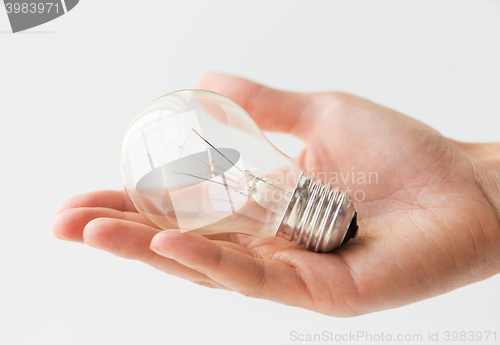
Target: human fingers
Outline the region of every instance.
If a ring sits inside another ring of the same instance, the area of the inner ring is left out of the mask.
[[[205,89],[220,93],[235,101],[246,110],[263,130],[287,132],[303,138],[307,132],[308,124],[308,120],[317,113],[315,105],[316,94],[305,94],[276,90],[243,78],[217,73],[211,73],[203,75],[199,82],[199,87]]]
[[[126,212],[138,212],[130,200],[126,193],[122,191],[102,190],[79,195],[71,198],[62,203],[57,212],[58,214],[68,209],[83,207],[100,207],[113,209]]]
[[[59,213],[56,217],[53,224],[53,233],[54,237],[65,240],[79,242],[83,242],[83,232],[86,225],[93,220],[99,218],[111,218],[130,221],[141,224],[147,225],[153,228],[159,229],[158,228],[137,212],[120,211],[115,209],[99,207],[80,207],[76,208],[69,208]]]
[[[151,242],[151,249],[161,255],[172,259],[187,267],[203,273],[215,281],[233,290],[248,296],[273,300],[281,303],[302,306],[306,289],[304,283],[296,273],[295,269],[281,262],[269,260],[254,256],[251,252],[239,250],[235,247],[228,247],[228,243],[212,241],[198,235],[187,233],[170,233],[164,232],[156,235]]]
[[[160,230],[154,229],[146,225],[130,221],[111,218],[97,218],[88,223],[84,230],[83,235],[85,243],[93,247],[106,251],[123,258],[141,261],[161,271],[205,286],[209,286],[217,288],[226,288],[203,274],[197,271],[187,267],[175,261],[159,255],[152,251],[149,247],[152,239]]]

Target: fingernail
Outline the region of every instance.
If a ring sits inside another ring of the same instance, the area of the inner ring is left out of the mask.
[[[150,248],[150,249],[156,253],[161,256],[169,259],[174,260],[169,254],[165,253],[159,248],[155,246],[151,245]]]
[[[156,253],[164,257],[170,259],[174,260],[173,259],[164,249],[157,245],[157,243],[160,243],[168,239],[165,238],[168,237],[168,233],[163,231],[159,233],[154,236],[150,245],[150,249]]]

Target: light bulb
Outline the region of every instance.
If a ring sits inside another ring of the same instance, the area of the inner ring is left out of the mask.
[[[300,167],[272,145],[249,115],[236,103],[220,94],[203,90],[184,90],[168,94],[154,101],[135,117],[125,132],[121,148],[121,167],[125,190],[138,212],[161,229],[177,229],[205,235],[220,233],[240,233],[261,237],[282,237],[317,252],[329,252],[356,236],[358,228],[353,204],[348,194],[305,175]]]

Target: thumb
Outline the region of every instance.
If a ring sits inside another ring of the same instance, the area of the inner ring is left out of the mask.
[[[314,110],[315,106],[314,98],[315,94],[305,94],[276,90],[251,81],[243,78],[217,73],[210,73],[202,76],[199,82],[199,87],[201,88],[219,93],[233,100],[245,109],[256,122],[262,130],[285,132],[290,133],[303,138],[306,131],[307,124],[315,114]]]

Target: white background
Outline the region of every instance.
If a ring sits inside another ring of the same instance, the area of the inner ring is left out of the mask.
[[[499,340],[500,276],[406,307],[350,319],[339,319],[227,292],[208,289],[168,276],[140,263],[124,260],[80,244],[53,240],[50,226],[59,203],[73,195],[100,189],[121,189],[118,154],[121,137],[129,121],[149,102],[168,92],[196,86],[197,79],[204,71],[215,70],[244,76],[274,87],[298,91],[343,90],[374,100],[425,122],[452,139],[467,141],[499,141],[500,137],[500,1],[475,0],[363,1],[110,1],[84,0],[65,16],[24,33],[11,34],[6,12],[0,6],[0,152],[1,156],[0,315],[0,344],[291,344],[290,331],[304,333],[366,331],[373,333],[422,333],[426,339],[429,331],[496,331]],[[280,149],[292,156],[299,152],[302,142],[286,136],[273,134],[269,136]]]

